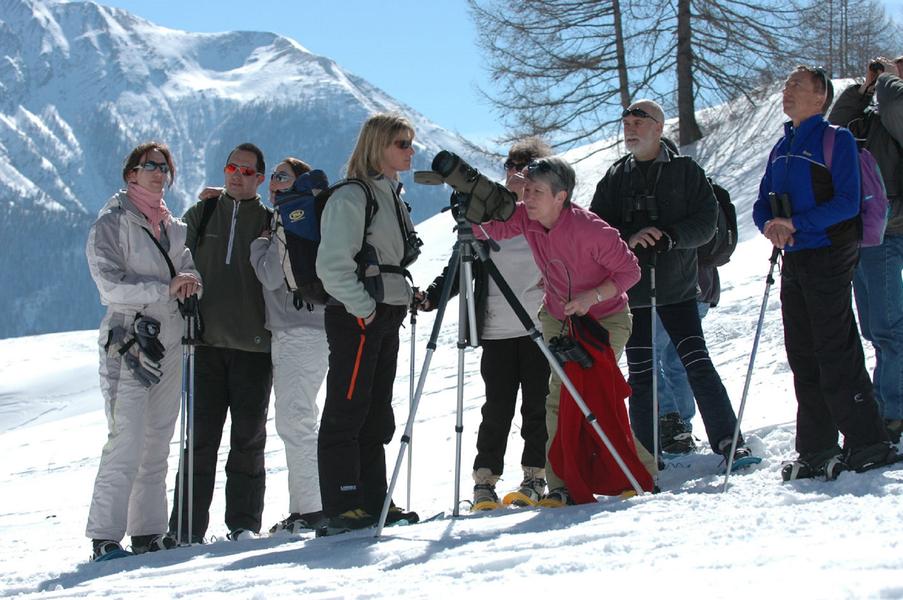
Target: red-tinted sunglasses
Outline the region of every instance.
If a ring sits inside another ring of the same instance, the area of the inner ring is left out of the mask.
[[[248,177],[257,175],[256,169],[249,167],[241,166],[233,163],[229,163],[224,167],[224,171],[228,176],[238,171],[244,176]]]

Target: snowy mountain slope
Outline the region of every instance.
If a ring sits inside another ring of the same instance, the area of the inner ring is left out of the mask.
[[[285,155],[299,156],[337,180],[355,142],[361,123],[373,112],[394,111],[408,115],[416,129],[414,169],[427,169],[434,155],[444,148],[460,154],[483,171],[499,177],[501,168],[468,143],[327,58],[310,53],[294,40],[264,32],[191,33],[163,28],[125,12],[90,2],[60,2],[53,0],[0,0],[0,160],[5,166],[0,173],[0,239],[21,248],[27,262],[0,259],[0,278],[12,284],[0,290],[0,337],[91,327],[97,322],[96,297],[84,261],[49,278],[44,270],[55,265],[58,253],[82,253],[88,226],[98,210],[121,184],[121,161],[137,143],[156,138],[170,144],[178,169],[175,183],[166,200],[176,214],[181,214],[205,183],[220,184],[227,153],[240,142],[253,141],[263,149],[271,168]],[[431,216],[448,203],[447,191],[417,186],[412,214],[416,222]],[[36,218],[46,221],[48,235],[25,234],[23,221]],[[402,178],[414,192],[409,173]],[[55,286],[54,294],[46,294],[47,285]]]
[[[218,479],[209,534],[219,542],[103,564],[88,563],[89,547],[83,528],[97,463],[106,430],[96,372],[96,332],[88,331],[0,341],[0,451],[7,469],[0,473],[0,528],[11,551],[0,554],[0,593],[25,597],[76,598],[238,597],[243,598],[335,597],[451,598],[473,593],[511,596],[560,594],[627,595],[643,598],[681,592],[706,597],[902,598],[900,538],[903,533],[903,469],[884,469],[862,474],[843,473],[837,481],[780,482],[780,462],[792,458],[795,409],[791,377],[784,358],[777,288],[771,294],[744,423],[749,444],[765,458],[761,465],[732,478],[728,494],[721,494],[720,460],[704,446],[699,454],[671,462],[658,480],[662,494],[569,508],[502,512],[385,531],[381,542],[361,533],[322,539],[268,538],[238,542],[225,541],[223,478]],[[442,326],[414,428],[411,506],[425,516],[453,509],[457,359],[457,301],[451,301]],[[711,353],[737,408],[767,270],[768,245],[758,238],[743,243],[722,273],[725,286],[722,302],[704,322]],[[462,494],[467,498],[483,389],[479,371],[479,351],[467,350],[465,366]],[[444,266],[454,241],[451,218],[441,214],[420,225],[426,251],[414,267],[415,282],[424,287]],[[284,517],[287,501],[284,451],[270,419],[267,452],[268,478],[264,526]],[[398,430],[386,453],[394,465],[400,433],[408,416],[410,324],[403,329],[394,403]],[[516,417],[510,438],[501,490],[518,486],[521,442]],[[435,313],[421,313],[416,330],[416,370],[421,368]],[[406,505],[404,468],[394,499]],[[171,445],[169,485],[173,485],[177,445]],[[221,475],[227,449],[220,451]]]

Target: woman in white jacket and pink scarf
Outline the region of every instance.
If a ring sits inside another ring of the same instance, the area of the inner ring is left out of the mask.
[[[173,218],[163,199],[165,186],[172,184],[176,171],[169,149],[163,143],[149,142],[132,149],[125,161],[121,175],[128,188],[117,192],[104,206],[90,230],[86,250],[89,268],[107,311],[99,328],[101,390],[104,397],[109,433],[101,456],[85,533],[92,540],[94,560],[110,558],[124,554],[120,541],[126,533],[131,534],[132,552],[138,553],[175,547],[175,541],[166,534],[168,510],[166,492],[167,459],[179,409],[181,382],[180,345],[184,327],[177,302],[201,291],[200,277],[185,245],[186,227],[180,220]]]

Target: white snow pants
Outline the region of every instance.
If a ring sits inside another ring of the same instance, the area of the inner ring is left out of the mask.
[[[109,357],[105,349],[109,327],[132,324],[132,317],[113,312],[100,328],[100,377],[109,431],[107,441],[102,452],[86,528],[87,538],[120,541],[126,533],[133,536],[165,533],[168,528],[168,514],[166,484],[169,450],[179,412],[181,389],[181,332],[177,330],[182,320],[177,317],[162,324],[161,342],[166,347],[160,382],[147,389],[138,383],[120,356]]]
[[[328,348],[324,329],[301,327],[272,332],[272,354],[275,400],[275,423],[277,431],[285,446],[289,489],[289,512],[302,514],[322,510],[319,481],[317,453],[318,423],[317,393],[326,375],[328,364]]]

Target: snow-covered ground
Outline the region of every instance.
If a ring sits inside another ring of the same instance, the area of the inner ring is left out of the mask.
[[[89,331],[0,340],[0,511],[0,594],[51,597],[126,597],[335,598],[342,597],[447,598],[466,595],[544,598],[553,595],[661,597],[665,594],[697,597],[903,598],[903,468],[842,475],[837,481],[780,482],[780,462],[793,458],[795,402],[783,348],[777,285],[770,296],[744,420],[746,437],[764,462],[732,478],[728,493],[721,493],[720,460],[705,447],[698,454],[670,462],[659,478],[660,494],[561,509],[502,511],[385,530],[379,541],[365,531],[322,539],[279,537],[235,542],[225,541],[223,478],[218,479],[209,532],[217,541],[204,545],[96,564],[89,562],[90,543],[83,535],[89,499],[106,428],[97,375],[96,331]],[[709,124],[711,134],[694,149],[707,169],[731,183],[746,240],[722,272],[722,300],[704,321],[710,351],[735,405],[738,409],[768,268],[769,245],[749,225],[749,208],[768,149],[779,134],[780,115],[773,114],[774,97],[759,108],[722,122],[754,123],[763,132],[757,137]],[[411,506],[424,517],[454,508],[457,305],[453,300],[441,329],[414,430]],[[477,351],[468,351],[465,365],[462,497],[470,496],[470,474],[483,391]],[[454,242],[451,217],[441,214],[417,226],[427,243],[413,273],[422,288],[442,269]],[[283,447],[270,420],[267,456],[268,478],[264,526],[285,517],[288,502]],[[394,394],[399,433],[408,417],[410,326],[405,326]],[[578,165],[578,202],[587,204],[594,183],[615,154],[602,152]],[[521,443],[515,422],[500,490],[517,487]],[[416,367],[419,372],[434,315],[421,313],[416,332]],[[403,469],[395,500],[405,505],[407,484]],[[178,444],[172,444],[169,483],[173,483]],[[398,432],[387,453],[391,467],[398,452]]]

